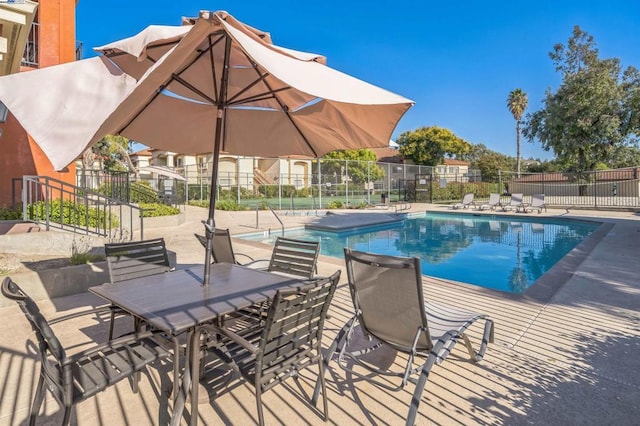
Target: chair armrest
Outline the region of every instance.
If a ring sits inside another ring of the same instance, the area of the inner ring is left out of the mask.
[[[113,308],[113,306],[104,306],[97,308],[79,312],[70,314],[47,321],[50,325],[62,322],[71,319],[91,314],[95,314],[105,312],[110,312]]]
[[[85,358],[92,355],[103,351],[112,347],[130,343],[134,343],[141,340],[152,337],[157,334],[166,333],[161,330],[152,330],[154,331],[149,331],[137,333],[131,333],[121,337],[113,339],[107,342],[103,343],[67,357],[60,362],[63,366],[72,364],[78,360]]]
[[[248,259],[249,262],[251,262],[255,261],[255,259],[248,255],[243,253],[234,253],[235,258],[236,257],[241,256],[247,259]]]
[[[270,259],[259,259],[248,263],[241,265],[252,269],[267,269],[269,265]],[[260,265],[263,264],[262,266]]]
[[[259,348],[254,345],[239,335],[225,328],[208,325],[202,327],[212,334],[219,334],[223,335],[244,348],[254,355],[259,352]]]

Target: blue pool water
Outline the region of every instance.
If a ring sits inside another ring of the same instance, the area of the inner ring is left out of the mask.
[[[399,223],[371,228],[356,229],[338,233],[300,229],[286,232],[287,237],[321,241],[321,254],[343,259],[343,247],[349,247],[358,250],[384,254],[421,257],[422,274],[473,284],[512,293],[522,293],[564,256],[598,227],[598,223],[564,220],[491,216],[484,215],[480,216],[429,213],[423,216],[408,218]],[[271,243],[275,237],[254,234],[241,237]]]

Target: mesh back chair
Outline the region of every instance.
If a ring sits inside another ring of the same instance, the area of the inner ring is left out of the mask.
[[[49,389],[55,398],[64,408],[63,425],[69,424],[72,406],[95,395],[127,377],[133,377],[133,391],[137,393],[137,384],[139,377],[139,372],[152,362],[166,358],[170,354],[152,339],[153,332],[133,334],[98,345],[71,356],[67,354],[45,318],[34,301],[21,290],[19,286],[7,276],[2,283],[1,290],[4,296],[17,302],[30,324],[38,340],[41,365],[38,383],[30,412],[30,425],[34,425],[45,395],[46,389]],[[63,319],[72,318],[79,315],[71,315]],[[97,311],[82,312],[82,314],[93,313]]]
[[[422,287],[422,279],[419,258],[407,258],[353,251],[345,247],[345,255],[349,286],[356,313],[338,334],[329,351],[325,365],[337,351],[339,366],[359,377],[371,381],[380,386],[393,391],[402,389],[408,381],[417,382],[407,420],[408,425],[414,423],[420,401],[430,370],[434,364],[442,362],[459,339],[463,338],[472,361],[480,361],[483,357],[488,343],[493,341],[493,322],[484,315],[435,304],[425,304]],[[362,360],[360,356],[380,348],[387,345],[408,355],[408,361],[403,373],[378,369],[373,365]],[[481,319],[485,320],[483,339],[479,351],[475,352],[465,332],[470,325]],[[401,377],[400,385],[394,386],[353,369],[346,363],[347,359],[373,373]],[[350,349],[350,343],[356,323],[360,325],[362,332],[374,342],[369,348]],[[425,361],[420,367],[413,367],[417,356]],[[410,376],[415,373],[421,373],[418,382]],[[313,401],[317,398],[317,387]]]
[[[524,197],[523,193],[513,193],[510,200],[509,204],[504,205],[503,207],[503,211],[514,210],[517,212],[524,208]]]
[[[111,282],[113,283],[167,272],[171,269],[165,242],[163,238],[147,240],[134,242],[116,243],[109,243],[105,244],[105,253]],[[125,314],[125,312],[112,305],[111,314],[111,320],[109,328],[109,339],[113,337],[114,320],[116,314]]]
[[[266,391],[292,377],[296,379],[299,371],[316,363],[319,369],[317,386],[322,387],[324,416],[328,420],[328,407],[324,377],[324,367],[321,343],[324,322],[340,276],[340,271],[336,271],[331,277],[312,282],[298,289],[279,290],[269,308],[265,325],[246,328],[236,333],[226,328],[208,326],[209,332],[220,337],[220,345],[214,348],[213,352],[255,387],[259,424],[264,425],[261,395]]]
[[[212,243],[212,249],[211,254],[213,262],[218,263],[230,263],[240,265],[244,264],[237,259],[237,256],[242,256],[248,259],[249,263],[254,259],[247,255],[240,253],[234,253],[230,232],[228,229],[221,229],[215,228]],[[194,234],[202,246],[206,248],[207,240],[205,236],[198,234]]]

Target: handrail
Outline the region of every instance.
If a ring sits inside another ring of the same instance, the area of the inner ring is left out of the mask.
[[[284,224],[283,223],[273,208],[272,208],[268,203],[267,206],[271,211],[274,215],[278,221],[280,223],[281,227],[282,236],[284,236],[285,232]]]
[[[144,239],[143,212],[138,206],[122,202],[86,188],[82,188],[48,176],[22,176],[22,191],[23,219],[38,223],[44,223],[47,230],[52,227],[122,240],[126,230],[129,234],[129,240],[133,240],[133,232],[134,210],[138,211],[138,215],[140,222],[140,239]],[[75,223],[60,223],[52,220],[52,202],[60,200],[60,215],[67,214],[78,215],[84,213],[83,221],[85,225],[79,225]],[[44,201],[44,218],[33,214],[33,204],[40,201]],[[63,201],[69,201],[76,206],[84,206],[84,211],[73,209],[63,212]],[[129,230],[124,225],[125,213],[124,208],[129,208]],[[90,209],[94,209],[97,217],[91,225]],[[118,224],[115,228],[116,234],[114,234],[114,226],[112,219],[115,215],[119,218]],[[114,207],[119,210],[114,212]]]

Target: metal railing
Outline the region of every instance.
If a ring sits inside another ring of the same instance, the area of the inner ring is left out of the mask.
[[[27,41],[23,55],[21,65],[34,68],[38,68],[39,66],[38,48],[39,44],[39,22],[32,22],[29,34],[28,33]]]
[[[39,224],[43,224],[47,230],[53,228],[106,237],[113,241],[133,240],[135,231],[135,221],[139,218],[139,227],[140,239],[144,239],[144,231],[143,214],[139,207],[87,190],[57,179],[46,176],[22,176],[22,201],[23,219]]]

